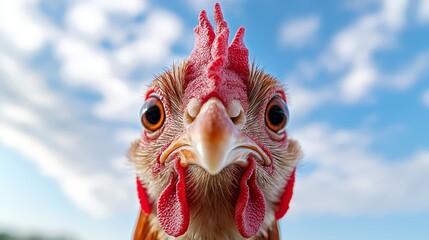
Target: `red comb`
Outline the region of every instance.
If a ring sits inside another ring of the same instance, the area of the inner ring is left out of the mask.
[[[187,88],[190,83],[192,91],[197,93],[192,97],[198,97],[203,101],[210,97],[215,96],[226,102],[231,99],[241,99],[243,94],[242,90],[246,92],[249,73],[248,56],[248,52],[243,40],[245,30],[243,26],[239,28],[231,44],[228,47],[228,40],[230,32],[222,13],[220,5],[216,2],[214,10],[214,18],[216,29],[216,33],[206,15],[206,11],[201,11],[199,18],[199,24],[195,29],[196,40],[194,48],[187,62],[187,66],[184,87]],[[233,92],[222,88],[222,86],[235,87],[241,90]]]

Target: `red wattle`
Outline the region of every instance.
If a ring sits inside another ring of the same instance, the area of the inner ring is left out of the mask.
[[[184,170],[180,165],[180,161],[177,161],[175,167],[176,172],[173,172],[170,177],[170,182],[161,194],[158,200],[157,211],[158,215],[158,219],[161,226],[166,233],[171,236],[176,237],[183,235],[187,230],[189,225],[190,213],[186,198],[185,174]]]
[[[149,201],[149,197],[148,197],[146,189],[140,181],[138,177],[136,177],[137,189],[139,200],[141,207],[142,212],[146,214],[150,214],[151,210],[151,205]]]
[[[265,200],[263,195],[256,182],[256,176],[255,163],[252,159],[249,163],[249,166],[243,176],[240,183],[240,194],[237,201],[235,211],[235,219],[238,230],[244,238],[249,238],[254,235],[258,232],[263,222],[265,215]]]
[[[280,199],[279,207],[275,214],[275,218],[278,220],[284,216],[288,210],[289,208],[289,204],[293,194],[293,191],[295,179],[295,169],[294,169],[290,177],[290,178],[285,187],[285,189]]]

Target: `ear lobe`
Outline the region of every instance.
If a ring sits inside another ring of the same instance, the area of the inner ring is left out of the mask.
[[[297,169],[294,169],[291,175],[289,180],[286,185],[283,193],[280,199],[278,209],[275,214],[276,221],[277,220],[278,220],[284,216],[288,210],[289,208],[289,204],[293,194],[293,190],[295,181],[295,170]]]
[[[137,189],[137,191],[142,212],[148,215],[149,214],[151,213],[151,205],[147,193],[146,189],[141,182],[138,177],[136,177]]]

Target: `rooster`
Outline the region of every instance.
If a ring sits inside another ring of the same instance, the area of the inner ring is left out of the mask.
[[[289,118],[286,94],[280,83],[273,77],[248,62],[248,52],[243,40],[245,29],[241,26],[228,46],[228,39],[230,33],[219,4],[215,4],[214,13],[215,31],[210,23],[204,10],[199,14],[199,24],[195,29],[196,40],[194,49],[185,62],[172,68],[154,79],[144,97],[145,101],[141,110],[141,122],[144,128],[141,139],[132,143],[128,155],[137,173],[137,187],[141,208],[141,212],[136,226],[134,239],[269,239],[279,239],[277,222],[288,210],[294,184],[295,172],[301,153],[299,145],[295,140],[289,139],[285,129]]]

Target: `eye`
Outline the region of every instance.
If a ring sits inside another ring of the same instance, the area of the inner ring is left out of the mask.
[[[265,122],[267,127],[271,130],[277,133],[281,132],[285,127],[289,119],[289,111],[286,103],[280,97],[276,96],[270,100],[270,101],[267,106],[265,114]]]
[[[165,118],[165,114],[164,110],[163,105],[159,98],[155,97],[149,97],[143,105],[140,112],[141,118],[141,122],[144,128],[148,130],[149,131],[153,132],[161,128],[164,122]]]

